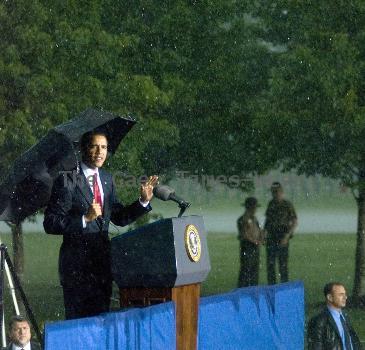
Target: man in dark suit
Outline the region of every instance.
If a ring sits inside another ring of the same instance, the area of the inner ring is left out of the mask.
[[[13,316],[9,323],[9,334],[10,342],[6,350],[42,350],[39,344],[31,340],[31,334],[30,327],[29,323],[27,319],[21,316]]]
[[[308,325],[308,348],[311,350],[361,350],[363,348],[355,331],[352,326],[348,317],[343,311],[343,309],[346,305],[347,296],[345,288],[340,282],[332,282],[325,285],[324,289],[324,293],[326,300],[326,307],[320,314],[312,318]]]
[[[112,278],[110,268],[110,243],[108,235],[108,230],[110,221],[116,225],[123,226],[130,224],[140,216],[151,210],[149,203],[153,196],[153,188],[158,182],[157,176],[150,177],[147,182],[141,185],[140,198],[128,206],[123,206],[117,199],[115,185],[111,175],[101,169],[107,157],[108,140],[105,134],[98,132],[84,134],[81,140],[82,163],[79,173],[66,173],[57,178],[54,183],[50,200],[44,216],[44,228],[47,234],[63,234],[63,242],[60,250],[59,269],[61,283],[63,290],[66,319],[70,319],[93,316],[109,310],[110,300],[112,289]]]

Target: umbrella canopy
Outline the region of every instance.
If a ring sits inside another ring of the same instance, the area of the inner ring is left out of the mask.
[[[0,187],[0,220],[18,223],[45,206],[49,200],[54,179],[58,176],[61,171],[69,171],[76,167],[80,152],[79,147],[80,139],[83,134],[90,131],[99,131],[105,133],[108,138],[108,152],[114,153],[122,140],[136,122],[132,117],[128,116],[121,117],[105,111],[99,111],[92,109],[88,109],[77,117],[50,130],[46,136],[16,159],[4,182]]]

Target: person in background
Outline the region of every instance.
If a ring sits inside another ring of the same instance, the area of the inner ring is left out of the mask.
[[[237,221],[238,231],[238,238],[240,242],[240,268],[238,280],[238,287],[244,287],[256,285],[258,284],[259,276],[260,254],[260,246],[264,240],[263,232],[260,228],[259,223],[255,215],[258,205],[257,199],[254,197],[248,197],[244,202],[245,211],[243,215],[239,217]]]
[[[345,288],[343,284],[338,282],[330,282],[325,285],[323,290],[326,302],[326,306],[322,312],[311,319],[308,325],[308,348],[311,350],[361,350],[363,348],[355,331],[352,326],[348,317],[343,311],[347,301],[347,297]]]
[[[265,214],[266,218],[264,227],[267,233],[267,268],[268,284],[276,284],[276,273],[275,268],[276,262],[278,259],[280,278],[281,282],[287,282],[289,278],[288,268],[289,246],[289,241],[293,236],[294,231],[297,225],[297,216],[294,208],[291,202],[284,198],[284,192],[283,188],[279,182],[274,182],[271,187],[272,199],[269,203]]]
[[[30,327],[29,323],[27,319],[21,316],[15,316],[10,319],[9,325],[9,336],[10,342],[7,348],[5,349],[10,350],[41,350],[41,346],[37,343],[31,340],[31,334]]]

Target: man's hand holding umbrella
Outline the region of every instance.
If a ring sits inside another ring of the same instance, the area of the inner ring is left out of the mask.
[[[86,215],[85,216],[85,222],[90,222],[97,219],[97,218],[102,216],[102,211],[101,207],[99,203],[98,204],[94,198],[91,206],[90,206],[88,211]]]

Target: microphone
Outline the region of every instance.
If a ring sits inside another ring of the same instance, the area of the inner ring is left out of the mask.
[[[161,200],[166,201],[170,200],[170,196],[173,192],[174,194],[174,189],[171,188],[171,187],[164,185],[157,185],[153,188],[153,192],[154,196]]]
[[[161,200],[166,201],[170,200],[176,202],[179,206],[181,208],[187,209],[191,204],[187,202],[183,199],[177,196],[174,189],[168,186],[164,185],[158,185],[154,187],[153,192],[154,196]]]

